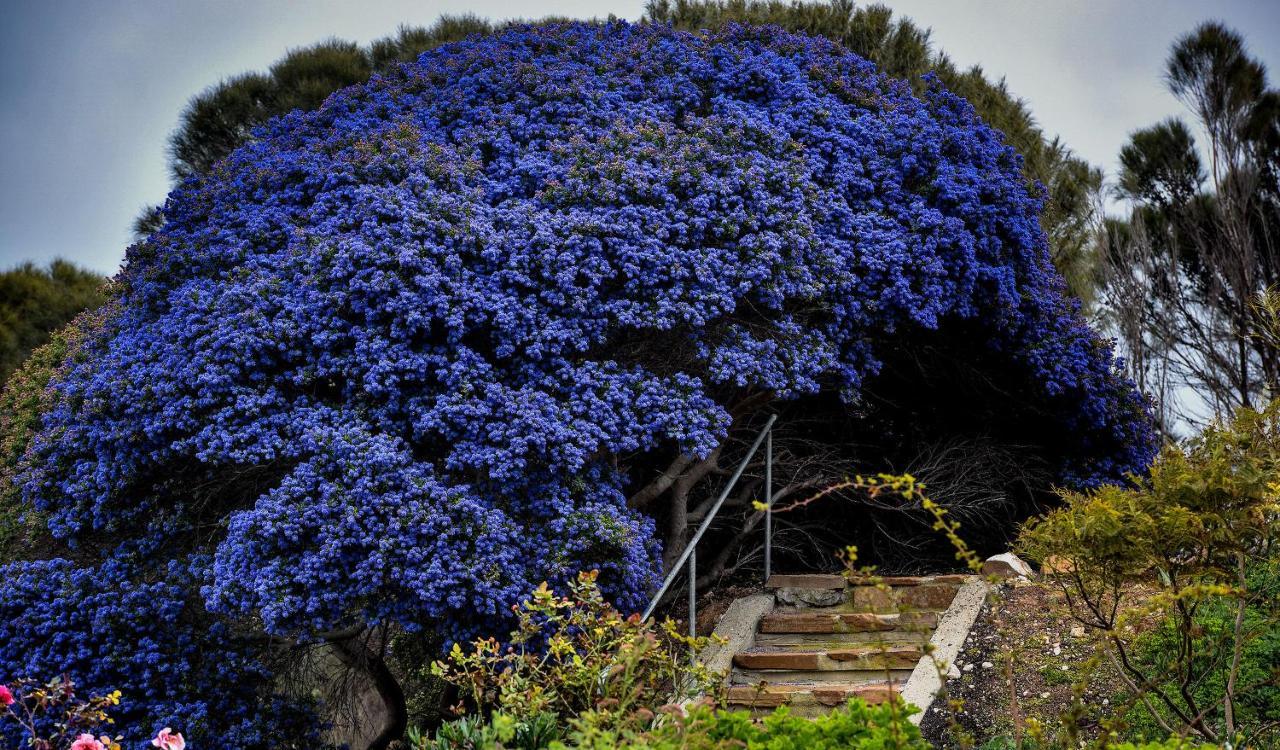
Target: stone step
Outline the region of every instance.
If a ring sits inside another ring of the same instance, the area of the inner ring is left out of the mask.
[[[889,613],[885,614],[861,612],[833,612],[809,609],[801,609],[792,611],[771,612],[760,620],[759,632],[764,634],[777,633],[820,633],[875,632],[936,627],[938,616],[936,612]]]
[[[913,576],[905,576],[853,577],[849,578],[849,586],[881,584],[896,587],[904,587],[933,584],[959,586],[967,582],[972,574],[935,574],[937,575]]]
[[[884,680],[873,682],[817,683],[782,683],[740,686],[729,686],[726,695],[726,703],[730,705],[758,709],[771,709],[785,704],[795,707],[813,707],[822,711],[845,704],[851,698],[860,698],[870,704],[876,704],[888,701],[897,693],[897,686]]]
[[[971,576],[957,575],[868,577],[847,579],[840,575],[818,574],[772,575],[766,584],[773,594],[764,596],[767,605],[754,615],[754,633],[745,629],[747,639],[739,641],[721,656],[729,673],[726,680],[726,702],[729,706],[748,709],[755,715],[762,715],[781,705],[788,705],[797,716],[820,716],[856,697],[871,703],[884,703],[904,688],[925,653],[938,622]]]
[[[841,592],[825,590],[820,592],[795,589],[778,589],[775,595],[779,604],[796,609],[810,609],[828,611],[863,612],[888,612],[925,610],[944,611],[955,597],[958,587],[947,585],[931,585],[903,588],[854,587]]]
[[[770,578],[769,583],[779,604],[798,608],[829,609],[856,612],[892,612],[906,610],[946,610],[962,584],[963,576],[901,577],[883,579],[878,583],[846,582],[842,576],[812,574],[808,575],[775,575]]]
[[[727,684],[731,686],[754,686],[762,684],[786,684],[799,683],[830,684],[848,684],[852,682],[882,682],[892,680],[897,684],[905,684],[912,673],[912,669],[874,669],[838,671],[832,670],[757,670],[736,668],[730,672]]]
[[[840,590],[846,588],[847,580],[843,575],[827,574],[774,574],[769,577],[765,584],[768,589],[792,588],[797,589],[824,590]]]
[[[882,588],[863,586],[851,588],[846,602],[853,608],[864,611],[944,610],[951,604],[959,587],[954,585],[932,584],[924,584],[908,587]]]
[[[909,587],[921,585],[944,585],[961,586],[972,576],[968,574],[942,574],[918,576],[847,576],[840,574],[772,574],[766,582],[766,588],[771,589],[790,588],[820,590],[841,589],[857,586],[871,586],[882,585],[894,587]]]
[[[922,644],[927,642],[931,635],[928,629],[922,629],[836,633],[758,633],[754,639],[754,647],[766,649],[792,649],[806,651],[818,651],[861,646],[879,646],[905,644]]]
[[[739,652],[734,656],[734,665],[739,668],[753,670],[842,671],[900,669],[912,669],[923,655],[923,647],[914,643],[880,646],[851,646],[843,648],[804,651],[792,649],[778,650],[755,648]]]

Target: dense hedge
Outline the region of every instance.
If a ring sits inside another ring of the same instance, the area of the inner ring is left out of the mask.
[[[1146,466],[1153,441],[1143,404],[1065,294],[1037,220],[1042,197],[1027,191],[1016,154],[964,102],[935,85],[922,97],[829,42],[743,26],[698,36],[654,26],[566,24],[504,33],[433,50],[414,64],[331,96],[318,111],[281,117],[204,177],[191,178],[169,197],[164,228],[130,250],[116,306],[81,358],[54,377],[55,399],[20,471],[24,500],[48,515],[51,532],[90,556],[113,557],[115,544],[138,541],[192,573],[192,607],[277,636],[304,637],[361,623],[430,624],[453,638],[492,629],[535,584],[594,567],[620,607],[637,607],[658,570],[652,520],[627,507],[628,456],[673,449],[703,456],[724,439],[732,401],[763,390],[783,399],[830,390],[854,401],[896,333],[963,323],[974,358],[1008,362],[1033,389],[1071,449],[1054,458],[1061,482],[1091,485]],[[68,660],[46,649],[38,655],[5,653],[0,670],[46,673]]]

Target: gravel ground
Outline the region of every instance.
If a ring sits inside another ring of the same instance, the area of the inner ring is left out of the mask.
[[[920,723],[926,738],[938,748],[958,747],[951,728],[951,719],[980,746],[993,738],[1014,735],[1014,725],[1033,718],[1053,727],[1072,706],[1073,684],[1086,675],[1088,686],[1083,695],[1084,712],[1074,720],[1085,738],[1098,730],[1098,716],[1107,713],[1121,686],[1115,674],[1106,669],[1094,669],[1091,662],[1094,650],[1084,637],[1084,631],[1067,615],[1060,592],[1026,582],[1002,585],[993,592],[965,642],[946,687],[951,700],[963,703],[955,713],[936,703]]]

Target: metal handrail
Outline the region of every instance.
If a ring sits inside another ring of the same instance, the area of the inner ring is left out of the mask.
[[[689,583],[688,612],[689,632],[691,637],[696,636],[696,546],[741,476],[763,441],[766,445],[765,528],[765,577],[767,581],[771,571],[772,499],[772,428],[778,415],[771,415],[746,454],[704,518],[642,615],[642,620],[648,620],[676,578],[687,564]]]

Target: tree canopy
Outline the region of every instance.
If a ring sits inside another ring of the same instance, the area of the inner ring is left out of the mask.
[[[220,160],[251,137],[254,128],[295,109],[310,110],[318,108],[330,94],[347,86],[365,83],[373,73],[386,71],[398,64],[413,61],[419,54],[448,42],[459,41],[471,35],[493,33],[495,24],[474,16],[444,16],[430,28],[403,26],[396,34],[377,40],[366,47],[334,38],[290,51],[263,73],[249,72],[220,82],[194,97],[181,115],[179,127],[170,141],[171,166],[175,179],[208,172]]]
[[[736,23],[776,25],[794,32],[827,37],[876,64],[886,74],[908,80],[919,93],[927,84],[925,74],[936,76],[950,91],[968,100],[986,123],[996,129],[1023,158],[1023,171],[1028,181],[1041,183],[1048,193],[1040,218],[1049,239],[1052,261],[1066,280],[1070,291],[1088,304],[1094,300],[1098,264],[1093,239],[1097,221],[1095,205],[1102,186],[1102,171],[1075,155],[1059,138],[1046,136],[1025,103],[1008,89],[1003,79],[992,81],[980,67],[958,68],[946,54],[932,45],[929,30],[920,28],[910,18],[896,17],[890,7],[877,3],[860,7],[850,0],[819,2],[786,0],[648,0],[645,20],[670,24],[679,29],[694,31]]]
[[[517,601],[543,581],[564,582],[581,570],[600,569],[602,586],[622,609],[638,609],[661,568],[656,520],[634,507],[655,463],[715,454],[742,413],[825,393],[850,405],[912,331],[944,331],[972,365],[1002,374],[1063,442],[1050,460],[1056,480],[1081,487],[1119,478],[1149,462],[1154,443],[1143,402],[1067,295],[1039,221],[1044,197],[1026,184],[1021,157],[966,102],[933,78],[920,93],[831,42],[748,25],[689,35],[658,24],[524,26],[446,46],[328,97],[319,109],[277,118],[207,173],[190,176],[167,202],[163,227],[132,248],[100,327],[52,377],[53,403],[17,467],[23,500],[47,516],[51,533],[76,551],[65,561],[9,564],[0,576],[0,612],[29,614],[0,641],[0,669],[15,673],[55,673],[72,665],[92,689],[111,689],[119,674],[120,644],[138,637],[128,611],[147,597],[121,597],[111,623],[46,619],[60,606],[30,580],[182,587],[174,636],[244,644],[242,691],[275,692],[261,649],[349,637],[371,627],[434,628],[451,639],[497,628]],[[200,685],[185,682],[139,704],[130,725],[149,730]],[[207,723],[255,726],[264,720],[248,698]],[[187,640],[157,647],[199,672],[200,648]],[[33,648],[52,628],[62,629],[50,646]]]
[[[1280,293],[1280,93],[1269,85],[1264,65],[1250,55],[1241,34],[1210,21],[1175,42],[1166,61],[1165,79],[1169,90],[1185,104],[1194,118],[1194,127],[1176,117],[1136,131],[1121,151],[1118,193],[1132,208],[1126,219],[1108,221],[1103,241],[1107,267],[1103,291],[1109,316],[1120,334],[1134,377],[1158,400],[1161,417],[1170,430],[1264,402],[1280,381],[1280,347],[1268,331],[1275,299]],[[1198,134],[1210,163],[1202,163]]]
[[[1046,137],[1023,102],[1010,92],[1002,81],[990,81],[980,68],[960,69],[931,45],[928,32],[904,18],[895,18],[888,7],[876,4],[860,8],[847,0],[829,2],[783,2],[779,0],[651,0],[643,20],[694,32],[733,23],[770,24],[795,32],[829,38],[878,65],[883,73],[910,80],[918,93],[925,87],[924,74],[932,72],[952,91],[968,99],[987,123],[995,127],[1023,157],[1026,179],[1045,185],[1048,197],[1040,218],[1050,240],[1051,257],[1073,293],[1088,304],[1093,298],[1097,266],[1092,238],[1096,196],[1101,187],[1101,172],[1073,154],[1059,139]],[[476,34],[493,34],[513,25],[465,16],[444,16],[430,27],[408,26],[365,47],[335,38],[291,51],[265,72],[253,72],[226,79],[194,97],[183,112],[169,147],[175,181],[209,171],[217,161],[251,138],[255,128],[295,109],[315,109],[331,92],[360,82],[437,46]],[[159,209],[152,209],[137,221],[140,237],[159,227]]]

